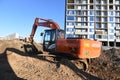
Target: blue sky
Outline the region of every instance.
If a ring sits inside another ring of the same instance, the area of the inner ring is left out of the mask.
[[[2,37],[12,33],[19,33],[19,34],[24,36],[25,37],[29,37],[30,34],[32,29],[32,26],[36,17],[49,19],[53,19],[56,22],[61,26],[61,29],[64,29],[64,25],[65,9],[65,0],[0,0],[0,37]],[[41,31],[45,31],[43,30],[47,28],[38,27],[38,28],[35,35],[34,39],[38,41],[41,41],[41,37],[40,36]]]

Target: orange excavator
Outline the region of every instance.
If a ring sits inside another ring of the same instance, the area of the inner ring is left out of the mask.
[[[30,40],[32,43],[37,27],[40,26],[46,27],[51,29],[49,29],[44,31],[43,42],[43,50],[45,51],[57,53],[63,53],[69,55],[71,55],[76,58],[85,59],[95,58],[100,56],[101,52],[101,42],[94,40],[85,39],[79,38],[65,38],[65,35],[64,30],[61,30],[59,25],[55,22],[54,21],[40,18],[36,18],[34,23],[33,26],[32,31],[30,36]],[[42,22],[39,21],[42,20]]]
[[[59,25],[55,22],[54,21],[40,18],[36,18],[34,23],[33,26],[32,31],[30,36],[30,40],[33,41],[33,38],[35,34],[36,30],[38,26],[42,26],[45,27],[50,28],[52,29],[45,30],[43,42],[43,50],[46,51],[51,51],[68,54],[72,55],[77,58],[95,58],[100,56],[101,52],[101,42],[94,40],[85,39],[77,38],[65,38],[65,35],[64,30],[61,30]],[[43,20],[45,22],[39,22],[39,20]]]

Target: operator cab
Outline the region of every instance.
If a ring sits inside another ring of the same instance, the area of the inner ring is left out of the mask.
[[[49,51],[50,53],[50,51],[54,52],[55,51],[55,47],[56,45],[55,44],[57,39],[62,38],[64,38],[64,30],[52,29],[48,30],[45,30],[45,32],[43,42],[43,50],[45,51]]]

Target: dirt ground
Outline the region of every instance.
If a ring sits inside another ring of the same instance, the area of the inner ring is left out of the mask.
[[[98,58],[94,59],[92,59],[89,65],[88,71],[84,71],[76,66],[75,64],[68,59],[67,58],[63,58],[52,55],[45,57],[48,53],[47,52],[43,52],[46,54],[40,54],[43,53],[42,48],[39,44],[36,43],[37,50],[33,45],[26,43],[22,42],[24,41],[14,40],[6,40],[2,41],[1,39],[0,44],[0,80],[120,80],[120,50],[115,49],[105,50],[107,51],[102,51],[102,55]],[[30,52],[27,52],[28,51]]]
[[[89,73],[94,75],[95,76],[99,77],[105,80],[120,80],[120,49],[117,49],[113,48],[109,50],[104,50],[103,49],[102,54],[99,58],[93,59],[91,60],[91,64],[89,66]]]

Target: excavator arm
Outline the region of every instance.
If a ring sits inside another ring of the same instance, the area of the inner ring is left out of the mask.
[[[34,23],[33,26],[32,31],[30,35],[30,40],[33,40],[33,38],[35,34],[36,30],[38,26],[41,26],[53,29],[58,29],[59,31],[60,27],[56,22],[49,20],[41,18],[36,18]],[[39,20],[45,21],[43,22],[39,22]]]

